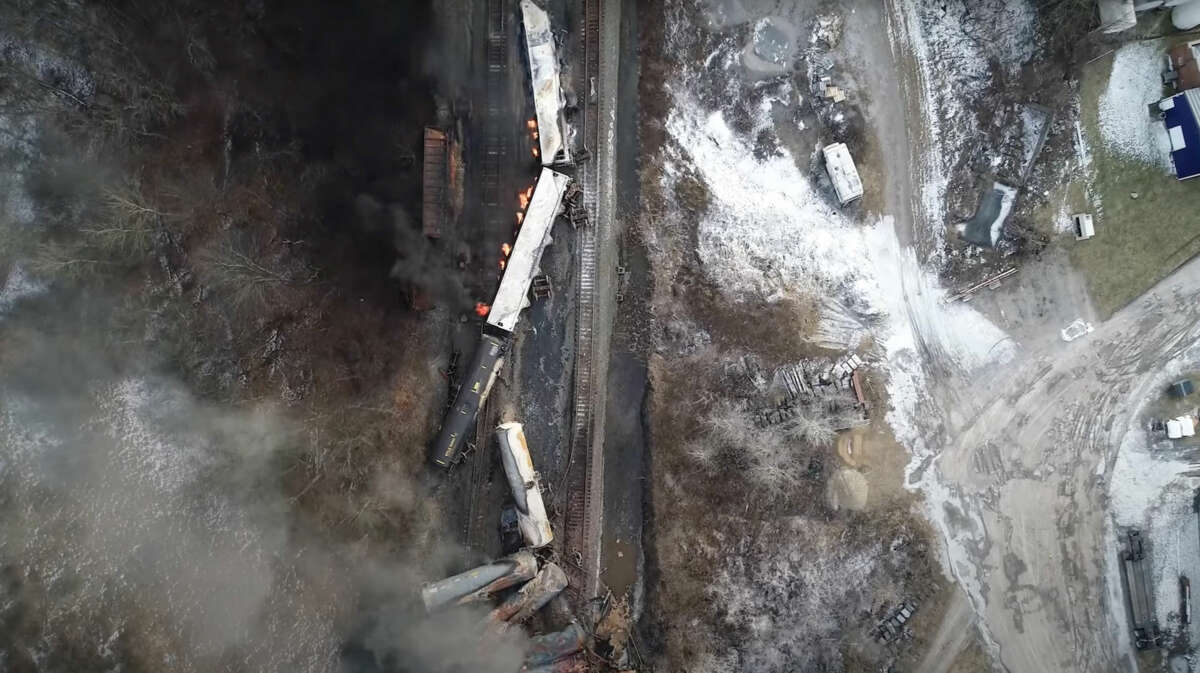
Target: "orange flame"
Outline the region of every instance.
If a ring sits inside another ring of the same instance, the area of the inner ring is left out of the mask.
[[[480,317],[486,317],[490,311],[490,305],[481,302],[477,302],[474,310],[476,315]]]
[[[513,247],[507,242],[501,245],[502,254],[507,258],[510,254]]]
[[[503,272],[506,268],[507,263],[505,259],[500,259],[499,262],[499,269]]]
[[[537,123],[535,118],[531,118],[526,121],[526,126],[529,131],[536,133],[537,129]]]
[[[518,194],[519,207],[523,209],[527,208],[531,198],[533,188],[531,185]]]
[[[517,225],[521,224],[524,218],[524,213],[522,212],[517,212],[516,215],[516,219]]]
[[[532,156],[535,158],[539,157],[540,153],[538,147],[535,146],[531,148]]]

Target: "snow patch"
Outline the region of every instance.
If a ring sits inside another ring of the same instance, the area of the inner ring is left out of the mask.
[[[979,127],[972,108],[974,102],[968,92],[982,92],[988,89],[993,77],[991,62],[995,61],[1012,75],[1034,55],[1035,11],[1027,0],[996,3],[969,3],[959,0],[933,3],[922,0],[900,0],[896,6],[896,20],[888,23],[893,44],[906,43],[915,59],[927,138],[927,160],[921,162],[919,186],[922,206],[928,231],[922,235],[931,242],[935,261],[942,261],[946,218],[946,191],[958,157],[958,150],[968,144]]]
[[[674,155],[671,161],[691,164],[708,189],[711,199],[708,212],[700,223],[699,249],[709,275],[735,295],[769,296],[780,286],[808,290],[820,295],[859,275],[857,270],[866,251],[856,226],[839,212],[832,202],[817,192],[786,149],[762,161],[755,158],[751,142],[732,131],[722,111],[705,112],[698,100],[687,94],[678,93],[666,130],[689,155]],[[759,108],[765,116],[769,106]],[[758,124],[770,124],[769,117]]]
[[[46,289],[45,285],[28,274],[20,263],[16,263],[12,268],[3,286],[0,290],[0,317],[6,314],[21,300],[43,293]]]
[[[1099,125],[1105,147],[1124,158],[1137,160],[1170,171],[1171,166],[1169,158],[1170,142],[1163,125],[1152,118],[1147,106],[1163,98],[1160,72],[1165,68],[1162,44],[1156,41],[1130,43],[1120,48],[1114,56],[1111,75],[1106,88],[1099,101]]]
[[[1002,194],[1001,201],[1000,210],[989,231],[990,238],[993,246],[999,241],[1001,231],[1015,201],[1017,190],[1009,186],[995,181],[993,188]]]

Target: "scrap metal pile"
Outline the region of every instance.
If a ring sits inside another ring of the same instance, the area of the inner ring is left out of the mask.
[[[755,423],[762,427],[785,423],[799,415],[805,405],[820,403],[838,411],[855,412],[839,414],[844,426],[836,429],[841,430],[866,423],[868,407],[861,374],[865,362],[857,355],[852,354],[837,360],[815,359],[782,367],[776,370],[767,389],[771,405],[755,412]]]
[[[450,607],[491,602],[493,606],[484,619],[486,632],[499,634],[526,623],[554,601],[546,620],[560,629],[531,637],[523,671],[557,672],[579,670],[587,662],[570,658],[584,649],[590,636],[560,596],[569,583],[563,569],[551,560],[547,549],[554,537],[543,501],[539,475],[534,469],[523,427],[520,423],[510,422],[498,426],[496,433],[502,463],[515,505],[521,549],[493,562],[423,586],[421,593],[426,610],[430,612]]]

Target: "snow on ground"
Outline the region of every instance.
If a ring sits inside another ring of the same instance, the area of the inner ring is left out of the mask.
[[[978,127],[971,109],[972,101],[968,92],[985,92],[993,76],[991,65],[993,60],[1012,73],[1033,56],[1035,12],[1026,0],[997,3],[966,3],[962,0],[932,3],[921,0],[901,0],[897,5],[897,20],[890,22],[892,43],[907,44],[916,62],[922,107],[926,111],[924,136],[927,160],[921,162],[919,186],[928,235],[935,256],[940,256],[944,247],[945,201],[949,178],[958,158],[956,150],[968,143]]]
[[[1128,43],[1116,52],[1108,85],[1099,100],[1099,125],[1105,147],[1123,157],[1162,167],[1166,170],[1172,169],[1169,159],[1169,141],[1164,126],[1152,118],[1147,107],[1162,98],[1161,72],[1165,67],[1162,42],[1154,41]]]
[[[711,277],[734,294],[768,297],[782,290],[813,292],[828,299],[837,327],[823,326],[827,332],[846,334],[847,314],[872,315],[886,311],[892,318],[885,330],[898,340],[889,353],[923,346],[943,356],[946,364],[967,373],[988,361],[1006,356],[1013,342],[966,304],[945,304],[946,291],[938,284],[935,273],[921,268],[912,249],[901,250],[890,218],[869,227],[841,213],[829,198],[813,186],[811,177],[798,170],[795,159],[786,151],[764,160],[755,159],[749,140],[731,131],[721,111],[704,111],[698,102],[680,92],[666,129],[689,156],[674,156],[674,162],[688,161],[710,191],[711,205],[699,228],[699,250]]]
[[[778,289],[781,277],[784,285],[822,290],[835,287],[846,279],[855,277],[865,248],[854,222],[842,215],[828,198],[817,192],[786,150],[763,161],[756,159],[750,139],[738,136],[729,126],[722,111],[705,111],[697,99],[681,93],[667,122],[667,131],[690,156],[675,155],[674,162],[686,162],[698,172],[712,196],[708,214],[700,224],[699,249],[713,279],[736,295],[768,296]]]
[[[945,503],[954,503],[957,497],[928,468],[938,449],[924,440],[928,417],[938,414],[930,395],[929,359],[944,372],[967,376],[1012,358],[1018,344],[966,303],[946,303],[947,290],[939,285],[935,268],[923,268],[914,250],[900,245],[890,216],[869,224],[859,221],[835,207],[828,186],[816,187],[814,175],[798,168],[806,163],[784,149],[770,158],[756,159],[750,139],[771,124],[770,106],[750,106],[758,111],[753,130],[743,137],[732,130],[721,110],[706,109],[690,89],[687,75],[672,89],[675,100],[666,129],[677,145],[666,166],[667,181],[693,169],[710,191],[711,205],[699,228],[699,251],[713,280],[732,293],[769,296],[781,290],[817,291],[825,300],[818,336],[830,346],[848,346],[869,330],[884,347],[891,409],[887,417],[899,441],[911,450],[913,457],[905,482],[926,492],[927,513],[944,531],[949,530]],[[969,583],[971,578],[958,568],[971,568],[965,545],[948,545],[947,571]],[[883,317],[868,328],[864,316]],[[967,587],[979,596],[980,587]]]
[[[753,139],[772,126],[772,106],[749,101],[721,102],[719,110],[702,103],[700,77],[735,79],[734,61],[713,52],[696,73],[686,65],[670,88],[674,101],[665,127],[670,138],[664,167],[665,193],[684,175],[695,175],[707,189],[711,202],[698,227],[698,251],[711,278],[733,296],[771,297],[786,291],[813,292],[824,299],[820,337],[834,345],[851,346],[867,332],[883,347],[891,408],[887,417],[899,441],[910,450],[914,459],[906,471],[906,483],[927,493],[928,514],[943,531],[949,531],[947,507],[958,499],[930,467],[938,448],[925,440],[930,417],[939,415],[930,393],[933,377],[926,368],[934,366],[943,374],[969,377],[1013,358],[1019,345],[968,304],[945,302],[948,292],[938,282],[936,260],[923,267],[914,249],[900,245],[891,216],[867,223],[839,208],[811,156],[797,156],[801,150],[783,148],[769,157],[756,156]],[[957,78],[923,79],[928,103],[946,126],[934,128],[933,135],[946,151],[936,150],[923,184],[929,230],[917,235],[936,237],[935,250],[942,250],[944,178],[953,159],[947,150],[971,130],[964,102],[940,93],[973,78],[990,77],[985,49],[975,46],[962,52],[954,62],[937,61],[942,73],[961,65]],[[972,567],[964,545],[949,544],[948,572],[970,583],[971,577],[958,569]],[[738,103],[752,111],[751,129],[740,134],[729,120]],[[1031,29],[1029,16],[1001,8],[998,13],[1023,26],[1016,33]],[[924,58],[934,59],[935,47],[925,44]],[[1015,65],[1029,55],[1022,51],[1008,60]],[[936,38],[971,46],[941,32]],[[979,596],[983,587],[966,587]]]
[[[1187,575],[1193,582],[1200,581],[1200,530],[1192,505],[1196,488],[1200,486],[1200,478],[1188,475],[1191,465],[1187,457],[1174,450],[1175,445],[1168,440],[1151,436],[1145,425],[1145,408],[1162,394],[1168,382],[1182,374],[1200,368],[1200,345],[1196,345],[1162,367],[1160,373],[1143,381],[1131,397],[1138,408],[1128,424],[1113,466],[1108,491],[1113,527],[1106,531],[1106,544],[1114,550],[1126,548],[1124,533],[1130,528],[1140,528],[1147,541],[1155,599],[1155,610],[1165,631],[1172,631],[1177,623],[1169,623],[1170,615],[1179,611],[1179,575]],[[1193,623],[1192,628],[1193,643],[1200,637],[1200,625]],[[1124,588],[1119,577],[1112,577],[1121,592],[1121,600],[1125,601]],[[1122,622],[1126,619],[1125,611],[1114,611]]]
[[[866,224],[838,209],[828,186],[816,186],[817,174],[800,170],[806,164],[782,146],[775,155],[762,159],[755,156],[751,139],[773,124],[770,105],[748,105],[755,115],[750,132],[742,136],[732,129],[723,110],[707,109],[700,100],[698,78],[703,75],[685,68],[671,88],[674,102],[665,128],[675,145],[670,144],[663,179],[670,181],[693,169],[707,188],[712,201],[699,226],[698,247],[710,277],[734,296],[770,297],[782,291],[808,291],[823,297],[830,316],[825,331],[849,336],[867,330],[864,317],[885,316],[872,330],[887,352],[893,410],[890,417],[899,438],[914,448],[917,460],[928,458],[928,451],[912,446],[921,443],[918,420],[929,397],[921,354],[933,358],[939,367],[963,376],[1012,357],[1018,345],[968,304],[945,302],[948,292],[938,283],[936,269],[922,267],[914,250],[901,247],[890,217]],[[723,62],[727,78],[737,77],[733,60],[708,58],[708,63]],[[1001,10],[999,14],[1015,18],[1021,15]],[[986,60],[975,65],[986,70]],[[852,337],[842,343],[853,346]]]
[[[1003,225],[1011,211],[1016,198],[1017,190],[1014,188],[995,181],[993,188],[1002,194],[1000,210],[990,229],[989,234],[992,245],[995,245],[999,240]]]

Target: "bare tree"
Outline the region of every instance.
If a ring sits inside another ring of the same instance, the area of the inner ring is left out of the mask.
[[[284,244],[272,247],[266,235],[235,230],[201,255],[197,270],[206,282],[233,300],[234,306],[244,311],[256,311],[265,307],[285,288],[314,282],[319,274],[297,255],[287,253],[293,244]]]

